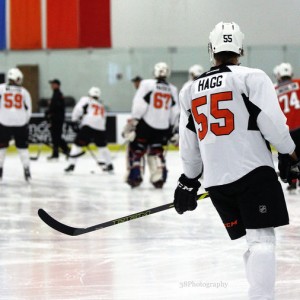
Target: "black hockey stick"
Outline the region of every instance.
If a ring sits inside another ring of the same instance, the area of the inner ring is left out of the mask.
[[[136,213],[123,217],[106,222],[96,225],[90,227],[82,228],[77,228],[66,225],[56,220],[48,214],[45,210],[41,209],[38,210],[38,214],[41,219],[49,226],[55,230],[70,236],[76,236],[84,234],[101,229],[140,218],[159,212],[169,209],[174,207],[173,203],[163,205]],[[205,193],[199,194],[197,200],[201,200],[210,196],[206,191]]]
[[[99,165],[102,170],[103,170],[102,166],[103,167],[107,164],[104,162],[102,162],[98,160],[98,159],[91,148],[89,146],[88,144],[86,147],[88,151],[97,164],[98,165]]]
[[[39,158],[42,150],[41,149],[41,145],[40,143],[38,151],[36,156],[30,157],[30,160],[35,161],[37,161]],[[77,158],[85,154],[85,151],[83,151],[79,153],[74,155],[68,155],[68,158]],[[46,142],[43,143],[43,144],[52,149],[53,149],[52,145]],[[59,152],[63,153],[64,155],[65,153],[61,152],[63,151],[59,149]]]

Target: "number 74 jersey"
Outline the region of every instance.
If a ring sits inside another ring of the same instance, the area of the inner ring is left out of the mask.
[[[0,124],[5,126],[12,127],[20,127],[26,125],[29,121],[31,114],[32,110],[31,97],[28,91],[24,88],[20,86],[11,85],[5,84],[0,84]]]
[[[72,114],[72,121],[76,121],[74,122],[80,121],[81,126],[88,126],[96,130],[105,131],[106,129],[106,112],[103,104],[96,100],[90,97],[85,96],[80,99],[74,108]]]
[[[208,187],[227,184],[236,181],[253,170],[261,166],[267,166],[274,167],[268,142],[272,143],[280,153],[293,153],[295,146],[290,136],[285,117],[280,108],[274,87],[268,76],[262,70],[233,65],[214,67],[209,71],[203,74],[188,87],[180,91],[180,104],[181,108],[180,121],[180,149],[184,172],[187,177],[194,178],[200,174],[204,164],[204,187]]]
[[[290,131],[295,130],[300,128],[300,79],[293,79],[295,80],[285,81],[279,85],[275,86],[281,108],[285,115],[287,119],[287,123],[289,127]]]

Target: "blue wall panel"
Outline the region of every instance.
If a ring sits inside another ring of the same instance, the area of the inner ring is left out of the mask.
[[[5,49],[6,47],[6,0],[0,0],[0,49]]]

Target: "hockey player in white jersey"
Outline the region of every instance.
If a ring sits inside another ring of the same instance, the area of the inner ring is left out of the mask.
[[[248,245],[248,250],[244,256],[246,272],[249,285],[249,299],[261,300],[274,299],[275,273],[275,227],[289,224],[289,219],[283,192],[275,171],[268,142],[272,143],[281,154],[279,158],[280,177],[286,182],[299,175],[292,171],[296,161],[295,145],[290,135],[286,120],[279,106],[273,84],[266,74],[261,70],[239,66],[239,58],[243,53],[243,34],[237,24],[220,22],[209,35],[209,48],[214,67],[200,76],[190,87],[182,91],[180,95],[181,114],[180,119],[180,150],[184,173],[180,176],[174,197],[174,205],[177,212],[181,214],[188,210],[194,210],[197,206],[197,191],[200,186],[199,179],[203,171],[203,184],[220,216],[231,239],[237,239],[245,235]]]
[[[188,88],[188,86],[192,85],[193,81],[203,73],[204,71],[202,66],[198,64],[195,64],[189,68],[189,80],[186,82],[184,84],[180,92]],[[170,142],[174,145],[178,147],[179,143],[179,122],[176,122],[176,124],[174,127],[173,134],[170,140]],[[180,103],[179,101],[179,105],[180,107]]]
[[[184,83],[183,87],[181,88],[183,89],[187,88],[187,86],[191,85],[194,80],[201,75],[204,71],[203,67],[201,65],[197,64],[194,65],[190,67],[188,72],[189,76],[188,81]]]
[[[12,137],[15,141],[15,144],[18,150],[24,170],[25,181],[29,181],[31,177],[29,166],[28,139],[28,125],[31,115],[32,110],[31,97],[28,91],[22,86],[23,76],[22,72],[18,68],[13,68],[8,71],[7,76],[8,82],[0,85],[0,181],[3,174],[3,166],[7,147]]]
[[[107,147],[106,128],[106,112],[104,106],[100,101],[101,91],[98,87],[91,87],[87,96],[81,98],[74,108],[72,114],[72,120],[73,124],[79,124],[79,129],[73,145],[70,152],[70,165],[65,170],[66,172],[70,172],[74,171],[75,165],[77,160],[76,156],[82,153],[82,147],[86,146],[93,142],[95,143],[98,148],[100,160],[105,162],[104,163],[103,171],[113,171],[113,167],[110,152]]]
[[[124,138],[130,141],[128,148],[128,173],[126,177],[126,182],[132,187],[136,187],[140,185],[143,179],[143,166],[142,159],[147,152],[147,159],[150,172],[150,180],[155,188],[162,188],[167,178],[167,173],[166,164],[163,151],[163,146],[167,144],[168,139],[170,138],[171,128],[174,125],[179,112],[178,107],[178,95],[177,88],[173,85],[167,82],[167,79],[170,74],[170,70],[166,63],[161,62],[154,65],[154,73],[155,79],[142,80],[133,100],[132,113],[132,118],[125,127],[123,134]]]

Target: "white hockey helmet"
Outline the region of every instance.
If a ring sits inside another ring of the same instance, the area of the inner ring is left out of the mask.
[[[88,96],[93,97],[94,99],[94,97],[99,99],[101,95],[101,91],[100,88],[96,87],[91,87],[88,92]]]
[[[201,75],[204,71],[203,67],[200,65],[196,64],[192,66],[189,69],[189,74],[191,80],[192,78],[192,80],[197,77]]]
[[[165,62],[158,62],[160,63],[156,63],[154,67],[154,74],[155,78],[165,78],[169,77],[171,72],[168,66]]]
[[[276,69],[277,75],[279,78],[286,77],[292,77],[293,75],[293,69],[290,63],[281,63],[281,64],[276,67],[275,66],[274,73]]]
[[[277,80],[281,79],[280,78],[279,72],[278,71],[279,65],[278,65],[276,66],[275,66],[273,70],[273,74],[276,79]]]
[[[242,55],[243,51],[243,43],[244,35],[241,31],[239,26],[233,22],[228,23],[220,22],[215,27],[211,32],[209,36],[209,52],[213,58],[213,54],[225,51],[233,52]]]
[[[23,73],[17,68],[12,68],[8,70],[7,77],[8,80],[13,80],[16,84],[21,85],[23,81]]]

